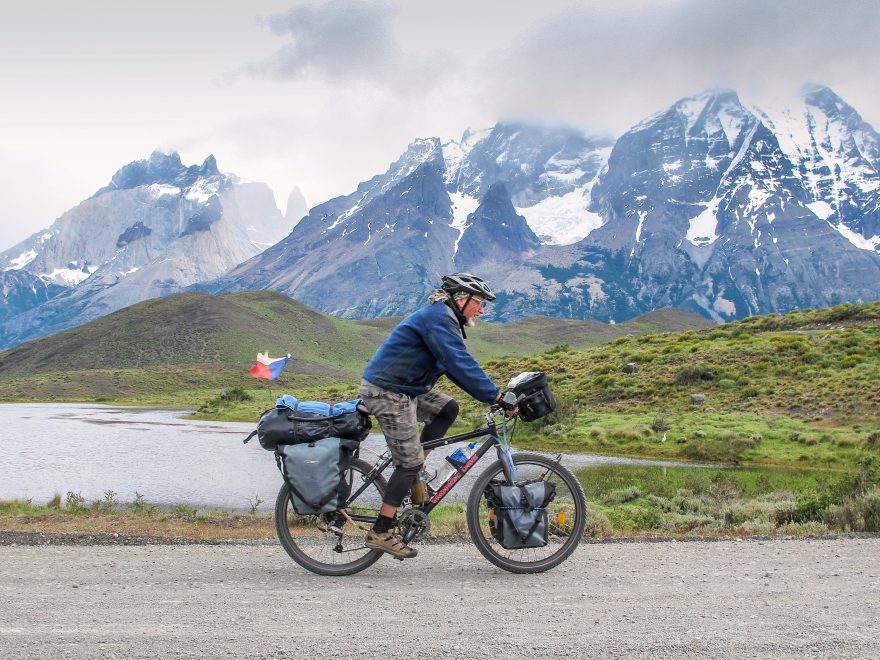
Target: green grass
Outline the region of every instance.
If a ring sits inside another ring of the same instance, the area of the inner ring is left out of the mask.
[[[820,534],[835,531],[880,531],[880,461],[868,457],[849,470],[736,469],[714,469],[606,465],[579,471],[578,476],[584,488],[599,536],[653,532],[660,534]]]

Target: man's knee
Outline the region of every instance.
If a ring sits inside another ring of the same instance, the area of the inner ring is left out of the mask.
[[[439,412],[437,416],[449,421],[450,425],[455,421],[460,411],[460,407],[456,400],[450,399]]]

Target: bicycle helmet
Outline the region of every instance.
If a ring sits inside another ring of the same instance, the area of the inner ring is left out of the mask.
[[[445,275],[442,279],[442,289],[451,295],[460,292],[483,296],[486,301],[493,301],[496,297],[486,282],[480,278],[468,273],[453,273],[455,274]]]

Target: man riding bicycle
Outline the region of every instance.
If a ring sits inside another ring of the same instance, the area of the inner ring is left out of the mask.
[[[442,277],[442,286],[430,296],[428,305],[411,314],[395,327],[366,367],[360,387],[360,396],[368,409],[377,419],[392,455],[395,468],[389,479],[377,521],[364,539],[366,547],[383,551],[400,558],[416,557],[417,550],[405,544],[393,529],[395,513],[423,469],[425,457],[422,443],[443,437],[458,416],[459,406],[453,398],[432,388],[443,374],[474,398],[485,403],[496,403],[503,394],[464,347],[465,327],[472,327],[484,311],[485,303],[496,299],[491,289],[481,278],[465,273],[456,273]],[[425,422],[425,427],[419,435],[418,422]]]

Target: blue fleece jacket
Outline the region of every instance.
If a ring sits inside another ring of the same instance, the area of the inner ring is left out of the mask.
[[[395,327],[367,366],[364,375],[364,379],[383,388],[414,396],[428,392],[443,374],[477,400],[487,403],[494,403],[500,391],[468,352],[464,343],[459,323],[453,311],[445,303],[439,302],[422,308],[411,314]]]

